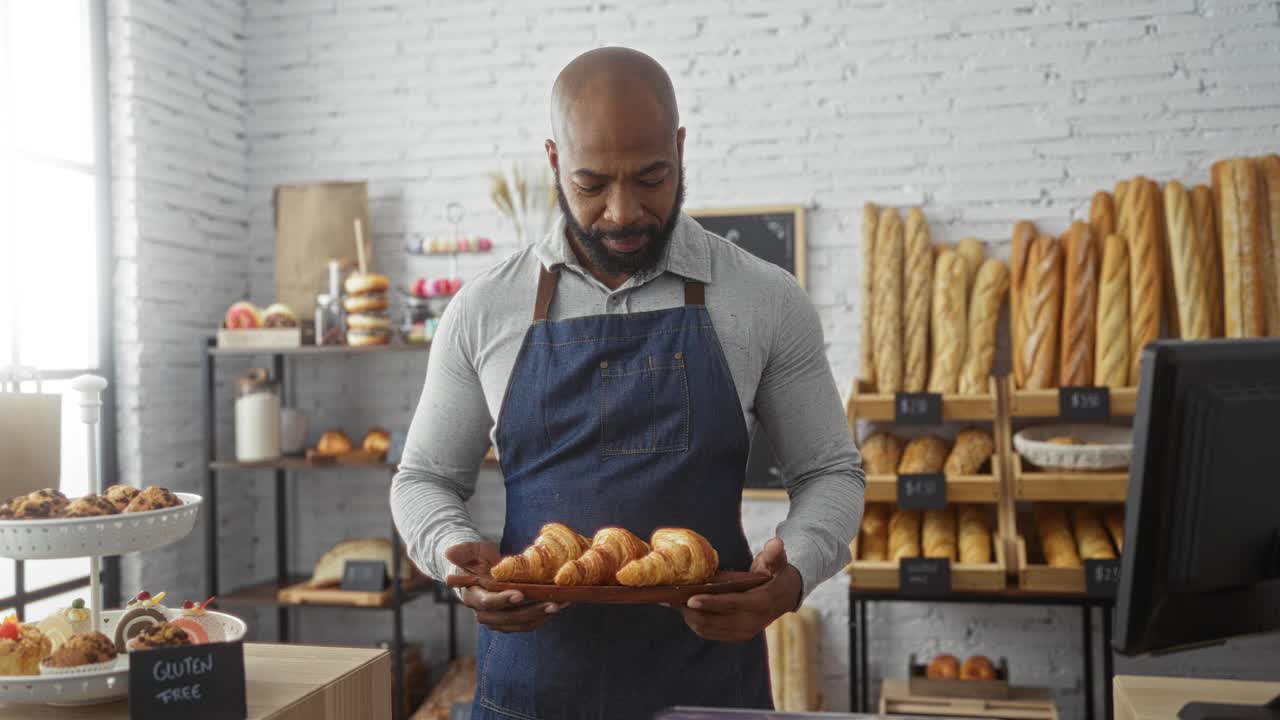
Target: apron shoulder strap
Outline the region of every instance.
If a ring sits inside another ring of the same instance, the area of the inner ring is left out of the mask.
[[[557,272],[540,265],[540,272],[536,294],[534,314],[534,323],[548,320],[550,306],[555,294],[558,276]]]
[[[694,281],[687,281],[685,284],[685,305],[705,305],[705,283]]]

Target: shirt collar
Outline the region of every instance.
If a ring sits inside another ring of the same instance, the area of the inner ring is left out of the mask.
[[[645,280],[670,272],[690,280],[711,284],[710,247],[706,232],[697,221],[682,212],[664,255]],[[564,218],[560,215],[546,236],[535,245],[534,252],[545,268],[550,269],[563,265],[584,271],[570,247]]]

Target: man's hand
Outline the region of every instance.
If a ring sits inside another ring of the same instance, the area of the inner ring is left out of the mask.
[[[493,630],[501,632],[527,632],[535,629],[569,604],[535,603],[525,604],[523,594],[517,591],[489,592],[475,585],[461,590],[462,603],[475,611],[477,621]],[[468,542],[446,549],[446,558],[465,573],[480,576],[488,576],[490,569],[502,558],[497,546],[488,542]]]
[[[782,539],[774,538],[769,541],[762,552],[755,558],[751,571],[771,574],[772,580],[746,592],[693,596],[682,606],[676,607],[692,630],[705,639],[722,642],[742,642],[753,638],[778,617],[795,609],[799,602],[802,590],[802,580],[797,569],[788,563]]]

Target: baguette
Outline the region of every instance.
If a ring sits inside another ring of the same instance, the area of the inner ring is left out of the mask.
[[[1114,198],[1116,222],[1116,228],[1115,232],[1125,238],[1127,243],[1130,232],[1130,221],[1133,214],[1132,199],[1129,192],[1132,185],[1131,181],[1126,180],[1116,183],[1114,190]]]
[[[1115,559],[1116,556],[1107,535],[1100,522],[1098,513],[1094,508],[1084,505],[1077,505],[1072,510],[1072,519],[1080,557],[1084,559],[1096,560]]]
[[[921,556],[920,536],[921,526],[921,511],[914,510],[894,509],[889,521],[889,561],[896,561],[902,558],[912,558]]]
[[[1025,280],[1023,303],[1019,324],[1022,328],[1023,346],[1018,350],[1022,354],[1026,380],[1024,387],[1034,389],[1055,387],[1057,354],[1062,297],[1062,246],[1052,237],[1040,235],[1032,247]]]
[[[775,707],[780,709],[784,708],[784,689],[786,685],[785,671],[787,666],[788,648],[786,642],[788,636],[784,627],[792,621],[792,613],[785,613],[777,618],[765,628],[766,638],[767,656],[771,681],[771,692]]]
[[[1190,202],[1198,253],[1196,262],[1206,268],[1206,295],[1209,301],[1208,313],[1211,337],[1218,338],[1223,337],[1223,286],[1221,250],[1216,228],[1213,195],[1212,189],[1205,185],[1196,185],[1190,192]]]
[[[1224,287],[1224,330],[1226,338],[1260,337],[1266,330],[1265,298],[1260,253],[1262,222],[1261,202],[1262,192],[1255,167],[1248,159],[1237,158],[1216,162],[1212,168],[1213,185],[1221,251]]]
[[[1021,319],[1024,296],[1023,292],[1028,269],[1028,260],[1032,246],[1038,234],[1036,226],[1028,221],[1019,221],[1014,227],[1011,243],[1011,260],[1010,319],[1014,377],[1017,387],[1025,387],[1026,373],[1022,351],[1025,341]]]
[[[905,351],[902,390],[906,392],[920,392],[924,390],[929,378],[929,335],[933,256],[928,224],[920,208],[912,208],[908,214],[905,241],[905,255],[903,271],[903,343]]]
[[[947,458],[943,470],[948,475],[975,475],[994,453],[994,440],[991,432],[982,428],[966,428],[959,432],[953,447]]]
[[[1265,208],[1262,218],[1263,233],[1260,239],[1263,281],[1266,291],[1267,321],[1267,334],[1271,336],[1280,336],[1280,155],[1273,154],[1258,158],[1256,162],[1262,183],[1262,196]]]
[[[1169,245],[1163,194],[1157,182],[1146,180],[1149,195],[1153,200],[1155,208],[1155,234],[1157,251],[1162,271],[1162,317],[1170,337],[1181,337],[1180,321],[1177,314],[1177,302],[1171,257],[1169,251]],[[1157,337],[1161,336],[1158,329]]]
[[[955,509],[949,505],[941,509],[925,510],[923,520],[922,541],[923,555],[927,558],[944,558],[954,562],[958,560],[957,543],[957,527]]]
[[[783,705],[778,707],[789,712],[807,712],[817,709],[817,666],[816,611],[808,607],[803,607],[790,615],[782,631],[787,635],[783,693]]]
[[[938,473],[943,471],[948,449],[946,442],[937,436],[925,435],[911,440],[905,448],[898,469],[898,474],[915,474]]]
[[[1002,260],[991,258],[984,262],[978,272],[968,306],[968,329],[965,347],[965,357],[960,376],[958,390],[960,394],[970,395],[983,394],[989,390],[988,379],[992,370],[995,351],[997,324],[1001,307],[1009,288],[1009,270]]]
[[[980,505],[959,505],[957,512],[958,525],[959,563],[964,564],[985,564],[991,562],[991,532],[986,513]]]
[[[965,285],[966,293],[966,298],[970,298],[977,273],[984,260],[985,254],[982,242],[974,237],[967,237],[960,240],[955,249],[957,253],[964,261],[966,277]]]
[[[864,561],[887,561],[889,548],[889,507],[884,504],[867,504],[860,530],[859,538],[861,553],[860,559]]]
[[[1098,191],[1094,196],[1091,205],[1089,223],[1092,237],[1099,241],[1104,238],[1116,232],[1115,206],[1111,195],[1105,191]]]
[[[1052,567],[1079,568],[1082,564],[1067,519],[1066,511],[1058,505],[1037,504],[1033,509],[1042,551],[1046,563]]]
[[[1123,508],[1114,508],[1104,511],[1104,523],[1118,552],[1123,552],[1124,536],[1124,512]]]
[[[896,473],[898,465],[901,459],[902,447],[898,438],[888,432],[875,432],[862,441],[860,450],[863,462],[863,468],[866,475],[891,475]]]
[[[934,276],[932,311],[933,338],[932,365],[928,386],[930,392],[946,394],[955,393],[958,389],[961,368],[965,360],[967,328],[966,315],[966,299],[964,293],[964,262],[954,250],[945,250],[938,256]]]
[[[875,303],[873,322],[875,374],[878,392],[892,394],[902,389],[902,274],[904,263],[904,232],[900,217],[895,209],[887,208],[881,213],[877,226],[874,273],[876,278]]]
[[[1098,307],[1095,353],[1095,385],[1116,388],[1127,386],[1129,367],[1129,264],[1127,243],[1121,236],[1113,234],[1107,237],[1104,244]]]
[[[873,203],[865,203],[863,209],[862,234],[862,306],[861,351],[861,378],[871,387],[875,387],[874,340],[873,327],[874,289],[875,241],[879,210]]]
[[[1141,179],[1135,179],[1130,189],[1133,216],[1130,223],[1132,235],[1128,237],[1130,270],[1130,332],[1128,385],[1137,386],[1140,372],[1140,360],[1142,349],[1159,335],[1163,297],[1162,282],[1163,277],[1157,220],[1158,206],[1156,202],[1157,193],[1154,186]]]
[[[1064,294],[1061,324],[1059,363],[1059,384],[1063,386],[1087,386],[1094,384],[1095,337],[1097,320],[1098,281],[1099,269],[1098,244],[1094,241],[1089,224],[1076,220],[1064,237],[1063,246],[1064,264]]]
[[[1172,265],[1180,332],[1180,337],[1187,339],[1206,339],[1212,337],[1210,314],[1212,307],[1208,294],[1208,278],[1213,266],[1205,262],[1197,232],[1188,193],[1178,181],[1169,181],[1164,188],[1166,223],[1168,234],[1167,254]]]

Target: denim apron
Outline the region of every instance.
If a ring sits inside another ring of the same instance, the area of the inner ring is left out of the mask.
[[[542,268],[533,318],[515,364],[497,424],[496,439],[506,484],[507,504],[502,554],[519,554],[548,522],[563,522],[588,537],[603,525],[621,525],[646,540],[658,526],[690,527],[708,538],[719,551],[721,569],[748,570],[753,560],[741,526],[740,504],[750,442],[735,386],[704,302],[702,283],[686,283],[684,306],[656,311],[547,321],[558,274]],[[706,641],[691,631],[677,611],[660,606],[572,605],[530,633],[502,633],[479,628],[478,677],[473,719],[650,719],[659,709],[672,705],[772,708],[764,636],[734,644]]]

